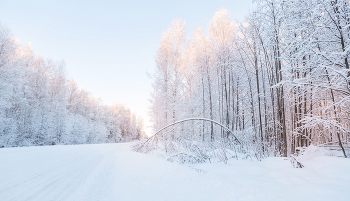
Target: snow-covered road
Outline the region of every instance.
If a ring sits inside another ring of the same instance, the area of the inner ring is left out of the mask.
[[[192,167],[168,162],[164,159],[156,156],[142,154],[131,151],[129,142],[121,144],[77,145],[15,148],[8,148],[0,149],[0,201],[12,200],[16,201],[25,200],[148,200],[156,201],[161,200],[279,200],[319,200],[350,200],[350,160],[333,157],[319,157],[305,163],[306,167],[302,169],[295,169],[291,167],[290,162],[281,158],[272,158],[266,159],[261,162],[247,160],[241,161],[230,161],[227,166],[221,163],[211,164],[199,164]]]

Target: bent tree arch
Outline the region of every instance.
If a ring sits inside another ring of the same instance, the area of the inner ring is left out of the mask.
[[[177,121],[164,127],[155,133],[155,134],[148,138],[146,142],[145,143],[147,143],[147,141],[151,139],[167,128],[172,126],[178,124],[188,121],[192,121],[196,120],[212,122],[213,123],[220,126],[230,133],[240,145],[241,143],[231,130],[227,128],[227,127],[216,121],[210,119],[202,118],[187,118],[189,119],[185,119],[183,120]]]

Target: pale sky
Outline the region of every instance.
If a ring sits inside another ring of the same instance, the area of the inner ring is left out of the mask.
[[[30,43],[33,50],[44,57],[58,61],[65,60],[67,74],[77,82],[78,86],[92,93],[96,97],[100,97],[106,105],[114,102],[126,104],[131,110],[144,118],[146,125],[150,125],[147,114],[152,82],[147,73],[153,74],[155,67],[155,56],[163,33],[169,26],[172,20],[176,18],[186,21],[186,34],[191,37],[195,28],[200,26],[205,30],[214,13],[221,8],[227,8],[232,14],[232,18],[241,21],[249,12],[252,8],[252,0],[217,0],[207,1],[203,0],[149,1],[142,0],[116,1],[99,0],[93,1],[81,0],[0,0],[0,21],[1,25],[9,28],[14,36],[20,40],[23,45]]]

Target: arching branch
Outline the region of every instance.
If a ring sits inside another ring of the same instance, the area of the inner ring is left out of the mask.
[[[232,131],[225,126],[218,122],[210,119],[202,118],[189,118],[187,119],[181,120],[168,125],[156,132],[155,134],[148,138],[146,142],[145,142],[146,144],[148,140],[152,138],[158,134],[162,131],[171,126],[188,121],[198,120],[211,122],[216,124],[220,126],[230,133],[232,134],[232,135],[239,144],[241,144],[241,143],[237,138]]]

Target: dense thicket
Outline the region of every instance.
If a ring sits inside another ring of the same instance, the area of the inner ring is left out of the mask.
[[[105,105],[100,100],[95,98],[88,92],[79,88],[73,80],[68,80],[64,70],[64,62],[59,63],[46,59],[34,54],[29,46],[22,47],[9,33],[7,29],[0,27],[0,147],[43,145],[66,144],[101,143],[127,141],[140,137],[143,127],[143,121],[130,112],[130,110],[122,105],[115,104],[111,106]]]
[[[217,121],[236,132],[239,139],[259,157],[274,155],[286,156],[298,147],[334,142],[342,146],[350,136],[350,75],[349,65],[350,43],[350,9],[348,0],[258,0],[256,4],[256,9],[241,23],[232,22],[229,11],[223,9],[217,12],[209,24],[207,37],[199,27],[195,32],[191,41],[185,36],[184,23],[179,20],[174,20],[169,29],[164,33],[156,58],[157,65],[151,111],[154,129],[158,130],[168,124],[190,117],[203,117]],[[163,133],[157,140],[163,142],[166,150],[179,150],[186,142],[194,142],[202,151],[214,143],[227,141],[231,134],[210,123],[197,121],[185,123]],[[190,143],[185,146],[192,147]]]

